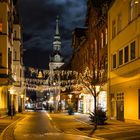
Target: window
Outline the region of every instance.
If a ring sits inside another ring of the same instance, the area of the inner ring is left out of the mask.
[[[119,33],[121,31],[122,27],[122,14],[120,14],[122,13],[118,14],[117,21],[117,32]]]
[[[124,49],[124,61],[126,64],[129,60],[129,47],[127,45]]]
[[[138,16],[139,13],[140,15],[140,0],[131,0],[130,5],[130,19],[131,21]]]
[[[116,35],[116,21],[114,19],[112,22],[112,37],[113,39]]]
[[[16,38],[17,34],[16,30],[14,30],[14,38]]]
[[[113,57],[113,68],[116,68],[116,54],[114,54]]]
[[[14,59],[17,60],[17,52],[15,50],[14,55]]]
[[[92,48],[94,48],[92,43],[91,45],[91,54],[94,54],[94,49]]]
[[[119,53],[119,65],[122,65],[123,63],[123,50],[120,50]]]
[[[0,68],[2,65],[2,53],[0,53]]]
[[[2,33],[2,19],[0,17],[0,33]]]
[[[104,42],[103,33],[101,33],[101,48],[103,48]]]
[[[108,37],[107,28],[105,30],[105,43],[107,46],[107,41]]]
[[[130,46],[130,54],[131,52],[130,57],[131,60],[135,59],[136,55],[136,50],[135,41],[131,43]]]
[[[97,54],[97,40],[94,41],[95,49],[95,54]]]

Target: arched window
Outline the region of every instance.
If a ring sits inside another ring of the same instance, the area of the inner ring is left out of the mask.
[[[139,13],[140,15],[140,0],[131,0],[130,5],[130,19],[131,21],[138,16]]]

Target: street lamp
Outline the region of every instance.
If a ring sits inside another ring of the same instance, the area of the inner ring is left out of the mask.
[[[15,90],[13,90],[12,88],[10,89],[9,90],[11,97],[11,119],[13,119],[14,112],[14,108],[13,97]]]

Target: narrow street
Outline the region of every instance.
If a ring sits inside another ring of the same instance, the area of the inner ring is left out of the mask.
[[[65,140],[89,140],[92,138],[87,137],[88,135],[91,131],[93,127],[86,114],[79,114],[75,113],[74,115],[69,115],[66,113],[50,113],[43,111],[39,111],[35,112],[26,112],[23,114],[14,116],[12,120],[8,117],[3,120],[2,118],[0,123],[1,131],[4,130],[2,133],[2,139],[0,139],[1,140],[32,140],[47,140],[45,139],[54,140],[60,140],[58,139]],[[98,126],[98,128],[92,136],[94,140],[139,140],[140,138],[140,124],[129,122],[123,122],[112,120],[108,121],[107,120],[107,125],[104,125]],[[12,121],[14,122],[9,125],[9,124]],[[2,128],[4,125],[5,127],[3,128]]]
[[[55,122],[54,122],[50,116],[47,112],[43,112],[39,111],[40,112],[27,112],[29,113],[25,114],[25,118],[20,121],[17,123],[12,127],[11,126],[6,130],[4,135],[3,140],[25,140],[29,139],[36,140],[47,140],[45,139],[54,140],[59,139],[64,140],[62,139],[69,140],[78,140],[76,139],[83,140],[88,140],[92,139],[88,137],[83,133],[75,129],[78,125],[79,127],[83,125],[83,123],[77,121],[73,118],[71,117],[70,119],[69,117],[61,118],[61,114],[60,117],[57,113],[57,118],[56,118],[53,113],[51,116],[55,117]],[[56,127],[55,123],[56,122],[57,122],[57,126]],[[57,121],[58,119],[59,121],[58,123]],[[57,127],[59,125],[59,128]],[[96,138],[93,139],[96,140]]]

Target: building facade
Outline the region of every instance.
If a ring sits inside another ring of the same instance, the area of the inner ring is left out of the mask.
[[[22,74],[19,75],[18,70],[23,68],[21,66],[21,61],[17,64],[14,59],[15,57],[13,51],[14,53],[16,49],[17,51],[16,54],[17,55],[18,55],[17,59],[20,59],[21,50],[21,38],[19,38],[20,42],[19,40],[20,43],[16,43],[19,41],[16,41],[14,35],[15,31],[17,31],[20,37],[21,34],[20,29],[20,24],[16,22],[15,16],[16,17],[15,9],[16,5],[15,1],[11,0],[1,0],[0,3],[0,114],[3,115],[9,113],[10,113],[11,109],[15,111],[14,112],[18,111],[18,105],[16,101],[16,99],[19,93],[20,92],[16,91],[14,83],[18,81],[20,78],[20,82],[21,80]],[[11,88],[14,92],[14,95],[11,95]],[[18,51],[17,48],[18,47],[20,47],[20,49]],[[18,79],[16,78],[17,76],[18,78]],[[12,108],[11,106],[12,103]]]
[[[108,66],[109,64],[108,75],[109,80],[108,83],[108,110],[109,116],[118,120],[139,120],[140,118],[140,58],[140,4],[140,0],[130,0],[124,1],[120,0],[116,0],[111,7],[108,13],[108,34],[109,32],[108,41]]]
[[[102,90],[99,95],[98,98],[98,105],[105,109],[106,111],[107,107],[107,58],[107,39],[108,35],[107,30],[107,14],[109,6],[111,2],[112,1],[105,0],[103,3],[101,0],[97,0],[93,1],[94,0],[88,0],[87,3],[87,11],[85,24],[86,28],[86,33],[84,29],[80,29],[84,32],[85,32],[84,36],[76,37],[76,32],[73,36],[73,41],[72,45],[74,49],[74,54],[72,60],[72,69],[77,71],[80,72],[84,73],[86,69],[88,69],[92,72],[94,68],[95,72],[99,71],[100,73],[101,82]],[[92,96],[93,95],[87,95],[86,91],[84,89],[85,93],[81,93],[80,97],[82,97],[83,103],[83,112],[86,113],[90,112],[94,110],[93,103],[94,105],[94,100]],[[79,66],[76,67],[76,62]],[[78,42],[80,43],[75,43]],[[81,98],[80,101],[81,103]]]

